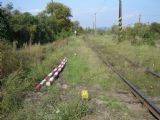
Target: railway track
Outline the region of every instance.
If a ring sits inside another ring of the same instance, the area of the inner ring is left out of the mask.
[[[144,69],[144,72],[147,73],[148,73],[158,78],[160,78],[160,74],[151,69],[152,68],[147,68],[137,63],[136,63],[125,57],[123,58],[134,66],[137,67]]]
[[[90,47],[96,54],[99,59],[108,67],[118,76],[119,76],[124,83],[126,83],[126,84],[129,88],[130,92],[143,104],[147,109],[156,119],[160,120],[160,110],[156,105],[152,103],[152,101],[148,99],[145,95],[132,84],[126,77],[121,74],[115,69],[114,68],[110,62],[106,59],[104,59],[104,56],[103,58],[100,52],[99,53],[97,49],[92,47],[88,45],[88,47]]]
[[[129,59],[124,56],[117,54],[118,56],[124,58],[124,60],[131,64],[131,65],[135,67],[142,68],[143,69],[145,73],[152,75],[158,78],[160,78],[160,74],[156,72],[150,68],[148,68],[144,67],[144,66],[132,61],[132,60]]]
[[[137,68],[139,68],[143,69],[143,71],[147,74],[151,75],[155,77],[160,78],[160,73],[154,72],[156,71],[151,68],[148,68],[138,63],[133,61],[126,57],[121,55],[118,53],[114,51],[114,53],[119,57],[117,58],[122,58],[133,66]],[[108,49],[107,52],[107,53],[111,54],[111,51],[110,53]],[[111,56],[114,57],[115,59],[115,56]],[[112,52],[113,52],[113,51],[112,50]]]

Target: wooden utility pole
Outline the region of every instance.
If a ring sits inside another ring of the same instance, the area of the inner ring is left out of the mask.
[[[122,37],[122,0],[119,0],[119,31],[118,40],[121,41]]]
[[[94,24],[94,20],[93,23],[93,31],[95,29]]]
[[[141,13],[139,16],[139,23],[141,23]]]
[[[95,28],[95,24],[93,20],[93,31],[92,31],[94,35]]]
[[[95,16],[95,21],[94,25],[95,29],[94,27],[95,31],[95,35],[96,33],[96,13],[94,14]]]

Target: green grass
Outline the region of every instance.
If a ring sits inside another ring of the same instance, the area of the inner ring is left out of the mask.
[[[87,103],[84,103],[77,99],[73,99],[69,98],[66,100],[61,99],[61,90],[58,85],[54,85],[54,86],[47,90],[47,94],[43,94],[40,98],[36,100],[32,100],[31,98],[25,100],[24,103],[23,108],[18,111],[18,113],[14,112],[13,111],[12,117],[11,115],[9,119],[16,120],[23,120],[21,119],[30,120],[78,120],[84,116],[92,113],[92,111],[90,107]]]
[[[59,62],[65,55],[66,54],[64,50],[65,48],[60,49],[56,49],[56,46],[51,45],[53,44],[43,45],[45,46],[37,45],[33,46],[30,48],[26,48],[16,51],[12,51],[12,59],[16,59],[10,64],[13,64],[18,63],[16,67],[15,66],[14,71],[7,76],[2,79],[2,95],[1,108],[3,116],[1,117],[5,117],[9,115],[12,111],[16,111],[22,107],[23,107],[23,102],[25,98],[30,92],[35,90],[34,89],[35,85],[41,81]],[[3,57],[6,58],[9,56],[4,51]],[[8,68],[13,66],[7,66],[6,70],[11,68]],[[4,64],[7,64],[8,61],[4,61]],[[64,45],[66,45],[66,42],[64,42]],[[55,51],[54,53],[53,55],[53,51]],[[54,49],[52,48],[55,47]]]
[[[84,37],[85,40],[97,48],[102,52],[103,56],[103,57],[107,57],[107,58],[114,66],[117,70],[118,70],[130,80],[146,95],[150,97],[159,97],[160,93],[159,91],[160,83],[159,79],[156,78],[151,75],[151,76],[144,73],[143,69],[136,68],[131,65],[125,61],[126,60],[122,58],[117,56],[117,54],[124,56],[129,59],[136,62],[141,64],[145,66],[146,67],[152,68],[157,71],[160,71],[160,55],[159,57],[160,48],[151,46],[143,45],[139,46],[135,46],[131,45],[128,41],[120,42],[122,43],[117,43],[117,39],[113,37],[115,36],[105,34],[107,35],[93,37],[90,35]]]
[[[91,110],[87,103],[80,103],[79,94],[76,95],[77,99],[71,99],[68,97],[67,101],[61,99],[61,89],[58,85],[54,85],[53,88],[47,89],[47,88],[42,91],[41,97],[36,100],[32,100],[32,97],[27,97],[28,95],[33,94],[34,89],[35,85],[41,81],[53,68],[59,64],[60,60],[62,60],[65,56],[69,58],[68,65],[66,66],[69,66],[70,62],[70,57],[75,60],[74,55],[75,51],[72,50],[76,48],[80,45],[80,41],[75,41],[74,38],[70,38],[69,40],[65,41],[58,41],[61,43],[56,43],[54,47],[53,45],[55,44],[49,44],[44,46],[38,45],[33,46],[31,49],[26,48],[15,52],[17,52],[16,54],[28,55],[29,56],[28,63],[29,69],[27,69],[21,68],[14,72],[9,75],[8,77],[4,78],[3,92],[5,93],[3,97],[1,106],[3,115],[2,118],[5,119],[21,120],[22,119],[31,120],[48,119],[46,120],[53,119],[59,120],[64,119],[79,119],[87,114],[91,113]],[[85,66],[85,64],[80,61],[79,62],[81,66]],[[56,112],[58,108],[60,111],[58,116]],[[79,75],[76,81],[80,81]],[[72,81],[70,81],[70,84],[72,84]],[[71,77],[73,76],[69,76],[67,77]],[[76,110],[77,112],[74,111]]]
[[[116,98],[112,97],[102,96],[100,96],[100,99],[103,100],[106,106],[110,111],[117,112],[117,111],[120,112],[118,111],[124,112],[128,112],[128,108],[121,102]]]
[[[116,52],[124,56],[125,56],[133,61],[137,62],[147,67],[153,68],[155,71],[159,71],[160,73],[160,61],[159,63],[160,58],[160,54],[157,54],[160,52],[160,48],[158,47],[157,47],[146,45],[137,46],[131,45],[129,41],[124,41],[120,43],[117,42],[117,38],[114,37],[116,36],[105,34],[107,35],[94,37],[90,36],[87,37],[89,37],[88,40],[91,39],[96,43],[96,44],[105,46],[105,47],[111,51]]]
[[[18,51],[17,54],[24,54],[29,56],[29,63],[27,69],[19,69],[19,71],[14,72],[8,76],[5,80],[5,85],[7,86],[6,93],[2,102],[4,107],[5,119],[20,120],[24,119],[29,120],[75,120],[80,119],[87,115],[91,115],[94,114],[93,109],[94,109],[90,102],[82,102],[80,97],[80,93],[82,89],[88,89],[89,93],[91,99],[97,98],[105,101],[105,105],[112,115],[115,115],[111,113],[115,111],[117,112],[124,113],[128,111],[125,105],[120,102],[117,97],[111,97],[106,94],[111,93],[118,89],[127,89],[125,85],[111,70],[107,68],[97,56],[95,52],[91,49],[88,46],[84,40],[84,36],[79,37],[72,37],[65,41],[60,41],[57,43],[50,44],[43,46],[39,45],[33,46],[30,50],[26,48]],[[67,85],[69,87],[65,90],[63,90],[59,82],[57,81],[49,88],[45,87],[37,98],[33,99],[34,92],[33,94],[35,84],[40,82],[59,62],[59,61],[65,57],[69,58],[65,68],[60,77]],[[102,44],[98,41],[100,37],[95,37],[93,44],[94,46],[94,41],[97,45]],[[17,105],[18,101],[21,104]],[[107,36],[111,39],[113,37]],[[99,98],[102,94],[104,96]],[[87,40],[89,38],[85,36]],[[20,95],[20,100],[18,99]]]
[[[91,108],[84,102],[78,101],[72,101],[72,102],[68,104],[68,103],[61,104],[57,107],[59,107],[59,114],[58,112],[54,119],[55,120],[77,120],[87,115],[87,114],[91,114],[92,112]]]
[[[114,79],[117,79],[117,75],[116,77],[102,62],[91,49],[86,46],[86,43],[84,43],[83,39],[76,39],[78,40],[74,41],[79,43],[80,44],[74,47],[72,46],[73,51],[69,58],[68,57],[68,61],[66,69],[64,72],[64,79],[74,85],[82,84],[93,85],[97,84],[101,86],[105,89],[113,89],[117,87],[117,88],[123,86],[121,82]]]

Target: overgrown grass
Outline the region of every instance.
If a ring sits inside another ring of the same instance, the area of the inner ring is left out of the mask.
[[[58,46],[53,46],[53,44],[49,44],[44,46],[38,45],[33,46],[30,48],[26,48],[16,51],[17,50],[13,50],[11,48],[5,51],[2,52],[3,62],[2,64],[6,74],[4,76],[1,80],[2,80],[2,84],[1,105],[1,111],[3,115],[2,118],[8,116],[12,111],[16,111],[22,107],[22,103],[25,98],[29,93],[29,92],[34,91],[34,89],[35,85],[47,75],[59,62],[65,55],[65,51],[60,49],[56,49],[57,47]],[[7,59],[11,57],[15,61],[10,61],[11,66],[6,66],[4,65],[9,63]],[[11,52],[12,56],[8,56],[9,51],[10,52]],[[63,45],[66,45],[67,41],[64,41]],[[17,64],[14,68],[14,64]],[[11,69],[10,71],[10,67],[13,67]],[[64,49],[66,48],[61,48]]]
[[[128,108],[121,102],[118,100],[116,99],[118,98],[104,96],[100,96],[100,99],[104,101],[107,108],[110,110],[114,112],[118,112],[116,111],[120,112],[118,111],[124,112],[128,112]]]
[[[107,68],[102,62],[90,48],[89,49],[85,42],[84,44],[83,38],[82,40],[81,38],[73,42],[77,42],[75,47],[72,47],[73,52],[72,53],[68,59],[69,61],[66,69],[64,72],[65,79],[74,85],[82,84],[93,85],[98,84],[104,88],[105,89],[112,89],[114,88],[123,86],[121,82],[114,79],[117,79],[117,76],[113,75],[111,71],[109,69],[105,69]]]
[[[92,107],[89,102],[82,102],[80,98],[80,91],[85,88],[89,91],[91,99],[97,97],[102,94],[108,99],[104,99],[104,101],[107,101],[106,108],[112,111],[112,110],[116,109],[118,113],[120,111],[126,112],[125,105],[121,104],[116,98],[108,97],[104,93],[113,91],[116,89],[126,89],[124,84],[119,79],[119,78],[108,69],[97,56],[87,45],[84,41],[82,37],[72,37],[67,40],[62,40],[58,42],[44,46],[38,45],[34,46],[30,49],[23,49],[18,51],[17,54],[22,54],[29,56],[29,63],[27,69],[18,69],[14,72],[4,79],[4,84],[3,89],[4,93],[2,101],[3,118],[5,119],[22,120],[20,119],[33,120],[45,119],[48,120],[75,120],[80,119],[85,116],[92,113]],[[48,74],[61,59],[67,55],[68,61],[66,67],[63,72],[61,78],[68,86],[66,90],[64,91],[61,86],[56,82],[50,88],[46,88],[37,96],[39,97],[34,97],[35,93],[30,92],[34,90],[34,86]]]
[[[128,41],[123,41],[125,42],[118,43],[116,37],[115,39],[113,35],[109,35],[107,34],[103,36],[94,36],[96,37],[88,36],[83,38],[89,41],[88,42],[97,48],[102,52],[104,58],[107,58],[117,70],[118,70],[129,79],[133,81],[132,82],[148,96],[148,95],[154,97],[159,97],[159,86],[160,80],[152,76],[148,75],[145,74],[143,69],[136,68],[131,65],[124,59],[122,58],[125,57],[130,59],[130,60],[140,64],[148,68],[148,67],[153,69],[158,72],[160,71],[160,64],[159,62],[160,58],[159,54],[160,50],[160,48],[146,45],[136,46],[131,45]]]
[[[35,119],[33,120],[45,119],[49,120],[50,119],[60,120],[64,119],[68,120],[69,119],[79,119],[87,114],[91,113],[92,112],[90,106],[87,105],[87,103],[82,103],[79,98],[79,94],[77,95],[77,99],[74,99],[62,100],[61,96],[62,94],[61,88],[57,85],[50,89],[45,89],[48,91],[43,91],[42,94],[42,98],[41,96],[37,98],[35,97],[37,100],[33,100],[34,96],[32,96],[34,89],[35,85],[47,75],[56,65],[62,59],[66,56],[72,56],[74,53],[73,49],[74,49],[79,46],[80,41],[76,41],[75,42],[73,38],[70,38],[70,40],[61,40],[58,42],[52,44],[44,45],[46,46],[37,45],[33,46],[30,48],[25,48],[18,51],[14,51],[18,55],[28,55],[27,59],[23,58],[23,60],[27,60],[27,69],[23,68],[19,66],[15,72],[10,73],[7,77],[3,78],[3,86],[2,84],[3,91],[1,108],[2,110],[2,118],[4,119],[8,119],[19,120],[24,119],[28,120]],[[82,63],[81,62],[79,61],[81,65]],[[31,96],[32,97],[27,97],[27,96]],[[70,63],[70,59],[69,62],[67,63]]]
[[[92,113],[92,111],[90,107],[84,102],[80,101],[72,101],[71,103],[67,104],[66,103],[62,104],[59,105],[59,113],[56,115],[55,120],[77,120],[87,115],[88,114]]]
[[[104,34],[106,35],[102,36],[98,36],[96,37],[88,36],[89,38],[87,39],[91,39],[96,43],[94,44],[100,45],[104,47],[109,51],[117,52],[123,56],[125,56],[133,61],[137,62],[147,67],[148,67],[152,68],[158,72],[160,71],[160,65],[159,61],[160,57],[160,54],[158,54],[160,50],[160,48],[158,47],[146,45],[137,46],[131,45],[128,41],[124,41],[120,43],[118,43],[117,39],[118,38],[113,35]]]
[[[14,112],[11,117],[10,119],[15,120],[23,120],[21,119],[30,120],[69,120],[77,120],[88,114],[92,113],[91,107],[86,103],[84,101],[84,103],[77,99],[73,99],[69,98],[70,99],[65,100],[61,98],[61,90],[59,86],[58,85],[54,85],[54,86],[47,90],[47,95],[46,93],[38,97],[40,98],[35,100],[31,98],[29,98],[24,101],[23,108],[18,111],[20,112],[16,113]]]

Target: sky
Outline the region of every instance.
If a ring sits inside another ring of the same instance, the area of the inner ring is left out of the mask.
[[[97,23],[97,27],[110,27],[114,24],[118,24],[118,1],[120,0],[53,0],[53,1],[62,3],[66,5],[71,9],[73,17],[70,19],[74,20],[78,20],[80,22],[81,26],[85,28],[87,27],[91,27],[93,26],[94,18],[94,14],[96,13],[97,20],[96,25]],[[125,26],[130,25],[131,27],[134,23],[138,22],[139,16],[140,14],[141,16],[141,22],[146,23],[156,22],[160,22],[160,0],[122,0],[123,14],[122,12],[123,18],[123,25]],[[0,0],[0,3],[1,1],[3,6],[4,6],[8,3],[12,2],[15,9],[17,9],[23,12],[29,12],[35,15],[39,12],[45,9],[47,3],[51,1],[52,0]]]

